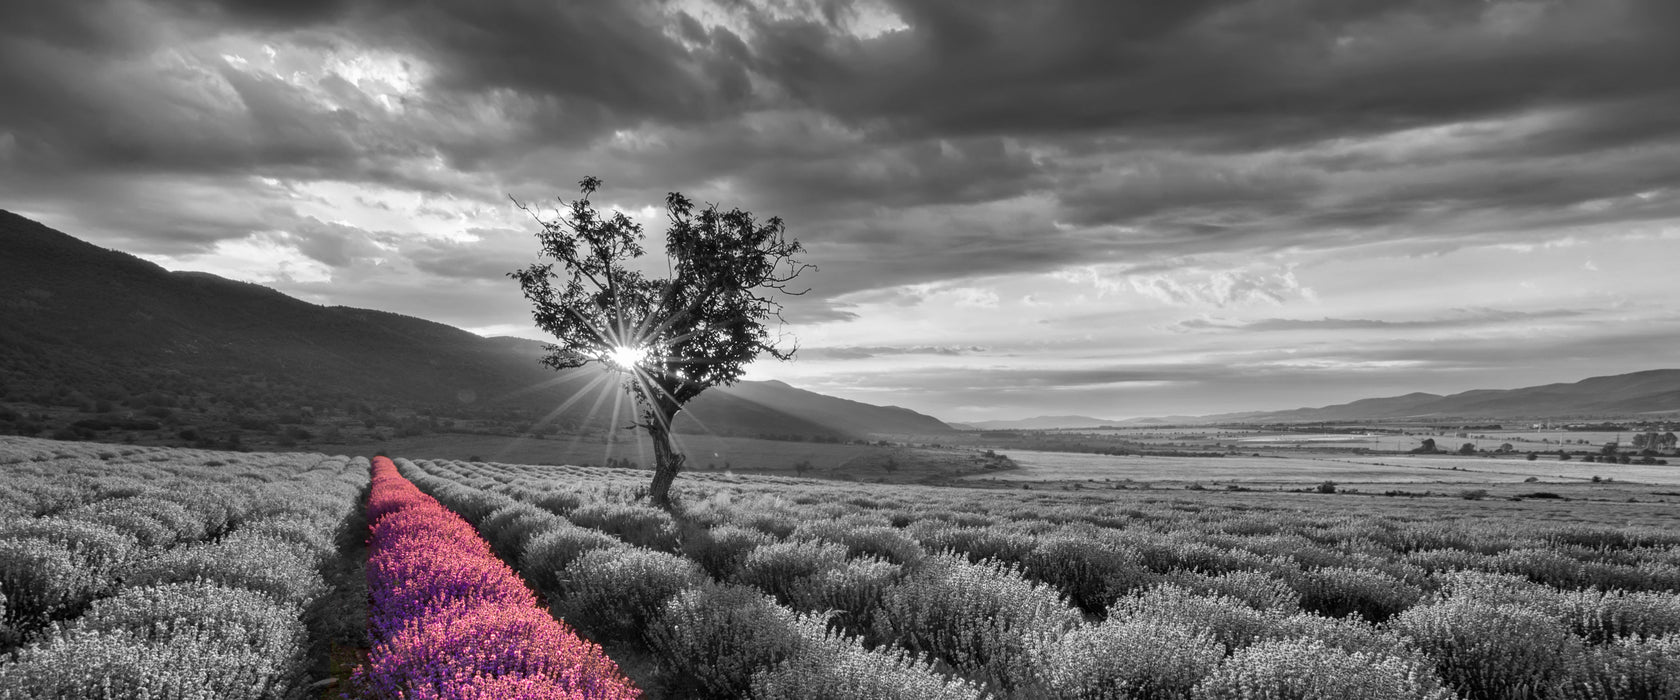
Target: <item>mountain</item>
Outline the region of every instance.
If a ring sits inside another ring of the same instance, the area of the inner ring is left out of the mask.
[[[1426,393],[1414,393],[1393,397],[1366,399],[1338,405],[1281,411],[1226,414],[1202,417],[1201,421],[1224,422],[1307,422],[1385,419],[1504,418],[1563,418],[1630,417],[1635,415],[1680,412],[1680,369],[1657,369],[1612,376],[1594,377],[1571,383],[1560,383],[1506,390],[1473,390],[1444,396]]]
[[[1074,415],[1040,416],[1031,418],[1014,420],[999,420],[970,422],[966,424],[974,429],[983,430],[1043,430],[1065,428],[1088,428],[1123,424],[1127,421],[1110,420]]]
[[[535,419],[563,404],[587,381],[583,369],[560,375],[539,365],[543,344],[518,338],[484,338],[447,325],[382,311],[312,304],[262,286],[195,272],[173,272],[128,254],[99,247],[0,209],[0,402],[60,407],[112,403],[173,407],[222,402],[245,411],[328,407],[367,410],[369,405],[455,416]],[[933,434],[952,430],[935,419],[898,408],[873,406],[799,390],[779,382],[745,382],[708,391],[690,407],[699,423],[720,434],[852,437],[905,433],[907,425]],[[590,399],[575,401],[555,417],[559,425],[576,430],[598,429],[613,423]]]
[[[953,428],[935,418],[896,406],[880,406],[834,397],[796,388],[779,381],[742,382],[732,386],[711,390],[697,398],[690,407],[694,418],[703,421],[709,416],[741,411],[746,407],[777,412],[837,431],[844,435],[934,435],[954,432]],[[679,415],[678,428],[685,426]]]

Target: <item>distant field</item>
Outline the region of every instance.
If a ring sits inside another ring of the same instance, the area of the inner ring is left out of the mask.
[[[677,448],[687,456],[690,471],[734,471],[795,474],[795,465],[809,460],[813,477],[899,481],[981,472],[985,461],[976,449],[897,447],[870,445],[775,441],[750,438],[676,434]],[[630,460],[643,469],[653,468],[652,444],[638,431],[638,439],[607,443],[595,439],[506,437],[463,434],[437,434],[364,443],[313,448],[360,454],[386,453],[421,458],[553,465],[604,466],[608,460]]]
[[[1500,430],[1433,431],[1427,429],[1407,428],[1408,434],[1309,433],[1286,431],[1208,427],[1096,429],[1069,431],[1066,433],[1097,435],[1160,445],[1172,444],[1237,446],[1310,447],[1332,444],[1367,448],[1376,451],[1406,451],[1418,447],[1425,438],[1434,439],[1439,449],[1456,449],[1466,442],[1474,443],[1478,449],[1493,450],[1506,443],[1523,452],[1564,449],[1585,451],[1598,449],[1605,443],[1619,440],[1625,448],[1631,440],[1633,433],[1518,429]]]
[[[1023,450],[1012,450],[1007,453],[1021,468],[970,477],[1014,481],[1114,480],[1157,481],[1220,481],[1273,484],[1297,484],[1331,480],[1341,483],[1519,483],[1530,476],[1543,480],[1589,481],[1594,475],[1627,482],[1668,485],[1680,484],[1680,466],[1612,465],[1548,459],[1529,461],[1520,457],[1495,458],[1397,455],[1239,456],[1209,458],[1120,456]]]

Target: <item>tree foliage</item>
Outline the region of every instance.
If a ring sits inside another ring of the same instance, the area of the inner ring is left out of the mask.
[[[804,294],[788,287],[799,274],[815,268],[796,259],[803,246],[787,237],[780,217],[761,220],[740,208],[721,211],[716,204],[701,206],[679,193],[670,193],[665,200],[667,277],[651,277],[634,263],[645,254],[642,227],[620,211],[605,217],[589,199],[603,183],[588,176],[578,183],[583,196],[566,204],[560,217],[548,221],[521,204],[542,227],[536,235],[545,261],[510,273],[532,305],[535,324],[555,338],[542,362],[558,371],[597,363],[622,372],[626,389],[635,396],[644,427],[654,439],[657,467],[650,495],[657,504],[668,505],[667,490],[684,459],[669,444],[671,422],[683,406],[711,386],[733,384],[760,353],[787,361],[797,348],[781,348],[769,325],[781,322],[781,295]]]

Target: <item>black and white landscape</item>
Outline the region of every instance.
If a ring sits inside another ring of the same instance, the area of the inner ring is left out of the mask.
[[[1680,285],[1680,3],[1664,0],[422,0],[92,0],[0,3],[0,700],[127,698],[966,700],[1650,700],[1680,698]]]

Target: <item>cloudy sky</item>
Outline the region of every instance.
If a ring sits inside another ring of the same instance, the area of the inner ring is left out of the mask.
[[[509,271],[535,260],[534,225],[508,201],[570,197],[585,174],[606,181],[594,200],[643,220],[656,247],[666,191],[782,217],[808,250],[810,294],[788,307],[800,359],[750,373],[849,398],[907,406],[956,421],[1076,413],[1109,418],[1299,407],[1395,393],[1515,387],[1680,364],[1680,40],[1680,4],[1669,0],[690,0],[647,2],[572,0],[89,0],[0,4],[0,207],[162,264],[267,284],[306,300],[408,313],[490,335],[538,336]]]

